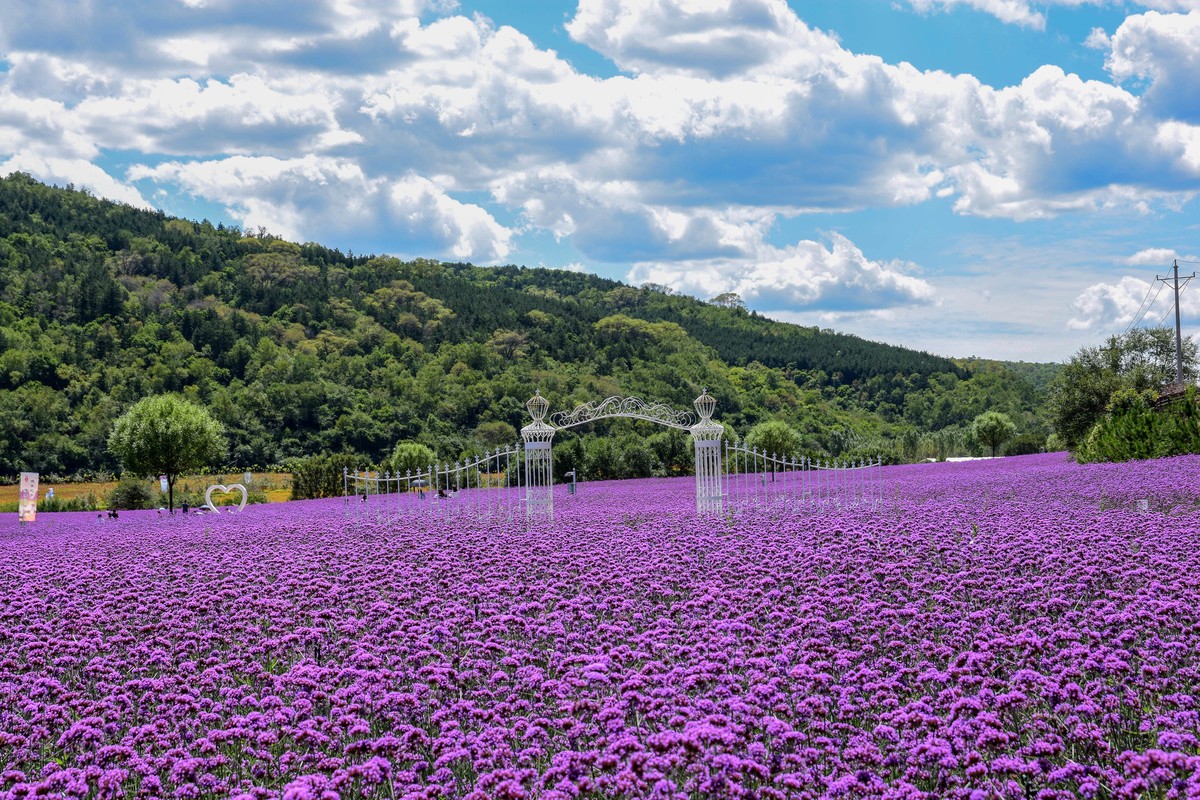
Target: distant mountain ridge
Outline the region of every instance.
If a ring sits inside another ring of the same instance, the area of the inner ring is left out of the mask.
[[[893,447],[906,436],[960,428],[980,411],[996,407],[1015,416],[1024,431],[1043,432],[1039,378],[1052,364],[1032,369],[959,361],[843,334],[774,321],[747,310],[564,270],[497,267],[347,254],[316,244],[295,244],[269,235],[173,218],[41,183],[17,172],[0,184],[0,475],[27,469],[63,474],[116,468],[104,445],[112,420],[142,395],[180,391],[209,406],[230,431],[230,466],[267,466],[304,453],[349,451],[377,461],[400,439],[422,440],[448,459],[512,437],[525,419],[522,404],[536,386],[558,408],[607,394],[635,394],[684,406],[705,386],[721,401],[719,416],[739,434],[767,418],[782,418],[798,429],[814,453]],[[623,422],[596,431],[631,436]]]

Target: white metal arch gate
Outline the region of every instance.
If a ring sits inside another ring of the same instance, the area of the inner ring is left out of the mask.
[[[717,401],[705,390],[693,403],[696,412],[679,411],[663,403],[649,404],[636,397],[610,397],[599,403],[583,403],[568,412],[556,412],[546,421],[549,404],[538,392],[525,404],[533,420],[520,431],[525,444],[525,477],[527,514],[553,516],[553,488],[552,443],[555,432],[602,419],[617,417],[639,419],[690,432],[694,446],[697,512],[701,513],[720,512],[723,504],[722,483],[722,449],[723,426],[711,420]]]

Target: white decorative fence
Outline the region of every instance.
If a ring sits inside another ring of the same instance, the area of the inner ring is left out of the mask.
[[[696,512],[703,515],[776,504],[813,510],[879,506],[884,496],[881,460],[855,462],[843,459],[817,460],[795,456],[778,456],[723,439],[724,427],[711,419],[717,402],[705,390],[693,403],[696,412],[679,411],[660,403],[649,404],[637,398],[611,397],[599,403],[582,403],[571,411],[554,414],[547,423],[548,403],[538,392],[525,404],[533,420],[521,430],[523,442],[464,462],[436,464],[405,474],[347,471],[343,474],[346,515],[353,519],[400,519],[420,514],[449,516],[461,514],[500,520],[553,520],[555,491],[552,449],[554,435],[560,430],[612,417],[634,418],[689,432],[694,443]]]
[[[525,452],[520,445],[485,452],[483,456],[463,462],[434,464],[414,472],[344,471],[343,476],[346,515],[353,520],[370,518],[378,520],[397,519],[419,515],[453,516],[463,514],[482,518],[513,519],[526,517],[524,469]]]
[[[835,459],[819,460],[798,456],[778,456],[738,443],[725,442],[724,498],[727,507],[733,510],[770,505],[783,505],[814,510],[860,507],[877,507],[882,504],[884,488],[882,459],[862,460]]]

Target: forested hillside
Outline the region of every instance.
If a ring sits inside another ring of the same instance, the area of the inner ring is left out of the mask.
[[[132,208],[16,175],[0,180],[0,476],[27,469],[64,476],[117,469],[105,443],[115,417],[145,395],[177,391],[207,406],[228,429],[230,468],[264,467],[318,452],[352,452],[377,462],[400,440],[420,440],[444,459],[514,440],[526,417],[523,403],[537,387],[556,410],[614,394],[633,394],[686,408],[704,386],[719,399],[718,416],[738,436],[765,419],[781,418],[802,433],[805,450],[829,455],[873,448],[904,457],[972,447],[963,427],[985,409],[1008,413],[1023,434],[1044,439],[1041,389],[1000,362],[961,363],[861,338],[767,320],[734,304],[702,302],[655,287],[639,288],[575,272],[509,266],[493,268],[358,255]],[[608,422],[567,447],[616,447],[643,471],[682,469],[687,442],[671,432],[632,422]]]

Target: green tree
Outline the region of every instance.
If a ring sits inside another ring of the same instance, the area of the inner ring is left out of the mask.
[[[939,461],[943,461],[953,456],[963,445],[961,429],[951,427],[928,433],[926,439],[932,449],[933,456]]]
[[[489,450],[493,450],[512,445],[517,441],[518,435],[514,426],[504,421],[493,420],[481,423],[475,428],[475,438]]]
[[[622,453],[616,442],[606,436],[598,436],[585,440],[584,477],[589,480],[611,480],[623,477],[623,464]]]
[[[344,495],[348,488],[346,477],[347,473],[358,471],[362,466],[361,458],[352,454],[321,454],[312,456],[291,459],[286,466],[292,476],[291,500],[295,500],[334,497]]]
[[[693,469],[693,453],[688,434],[676,429],[665,429],[647,437],[646,444],[653,454],[658,464],[658,468],[662,475],[669,476],[689,474]]]
[[[650,477],[653,473],[656,460],[653,452],[642,438],[636,437],[629,437],[620,442],[619,447],[621,451],[622,477],[633,478]]]
[[[175,481],[181,474],[206,468],[223,460],[226,452],[226,442],[222,425],[213,418],[206,409],[177,395],[161,395],[144,398],[117,419],[108,440],[108,447],[127,471],[137,475],[165,475],[168,483],[168,507],[173,514],[173,490]]]
[[[794,457],[800,449],[801,443],[800,437],[791,426],[780,420],[771,420],[754,426],[747,435],[746,443],[749,447],[754,448],[769,455],[779,457]],[[773,480],[777,468],[773,460],[770,467]]]
[[[503,329],[499,329],[493,332],[489,344],[499,355],[508,360],[519,358],[527,355],[529,349],[528,342],[529,337],[521,331]]]
[[[708,302],[719,307],[734,309],[745,309],[746,305],[740,295],[734,292],[724,292],[710,299]]]
[[[1069,448],[1074,449],[1082,444],[1088,433],[1105,414],[1114,393],[1121,389],[1160,391],[1175,381],[1174,332],[1167,328],[1134,329],[1121,336],[1112,336],[1102,346],[1081,348],[1062,368],[1050,386],[1049,410],[1052,426]],[[1197,360],[1197,344],[1186,338],[1183,342],[1184,383],[1195,380]]]
[[[554,444],[553,465],[556,480],[562,482],[568,481],[567,473],[574,471],[578,480],[583,480],[586,457],[584,442],[582,438],[576,435],[567,437],[560,443]]]
[[[1190,386],[1183,396],[1169,403],[1158,412],[1153,409],[1150,395],[1127,390],[1116,391],[1109,411],[1089,433],[1086,439],[1076,450],[1076,459],[1082,463],[1101,461],[1115,462],[1165,457],[1200,452],[1200,407],[1197,403],[1197,389]]]
[[[771,455],[782,457],[795,455],[801,448],[801,438],[792,427],[780,420],[771,420],[754,426],[747,435],[746,444],[750,447]]]
[[[428,447],[417,442],[405,441],[397,444],[389,461],[389,465],[394,475],[403,475],[428,469],[436,460],[436,454]]]
[[[991,456],[995,457],[998,448],[1016,434],[1016,426],[1006,414],[993,411],[988,411],[976,417],[972,423],[971,430],[972,435],[982,444],[991,448]]]

